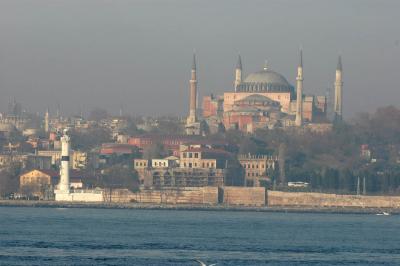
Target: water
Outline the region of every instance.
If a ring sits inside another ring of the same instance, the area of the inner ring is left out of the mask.
[[[19,208],[18,208],[0,207],[0,265],[200,265],[192,260],[197,258],[209,263],[220,265],[400,265],[400,216],[385,216],[341,214],[315,214],[193,211],[94,209]]]

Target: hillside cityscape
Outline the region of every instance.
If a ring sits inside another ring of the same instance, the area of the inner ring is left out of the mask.
[[[261,0],[112,0],[0,0],[0,266],[62,265],[97,266],[219,266],[400,265],[400,92],[399,88],[400,58],[400,0]]]
[[[265,191],[310,192],[356,195],[398,195],[400,191],[400,110],[392,106],[383,107],[372,113],[362,113],[347,121],[343,119],[343,71],[342,60],[339,55],[334,75],[332,96],[310,94],[303,87],[303,55],[300,49],[295,86],[291,85],[284,76],[272,70],[266,63],[260,71],[244,75],[242,59],[239,55],[233,74],[232,88],[221,95],[207,95],[199,99],[196,58],[193,54],[192,64],[188,72],[188,109],[186,118],[169,116],[148,117],[125,114],[122,109],[118,115],[113,115],[103,108],[95,108],[87,115],[64,116],[59,109],[55,110],[45,109],[43,113],[32,113],[15,99],[10,101],[7,112],[0,114],[0,194],[3,199],[17,199],[103,202],[107,201],[146,202],[137,198],[140,193],[173,193],[177,204],[179,190],[200,191],[203,196],[205,189],[212,188],[219,189],[226,198],[215,192],[218,196],[214,203],[224,203],[230,199],[240,205],[261,206],[266,204]],[[195,198],[188,197],[184,203],[193,204],[204,203]],[[148,202],[165,203],[162,199],[157,201],[149,197]],[[260,197],[253,198],[258,192]]]

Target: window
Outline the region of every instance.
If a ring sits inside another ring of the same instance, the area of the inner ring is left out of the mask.
[[[193,154],[191,153],[189,153],[189,158],[193,158]]]
[[[192,163],[189,163],[189,168],[192,168]]]
[[[194,153],[194,158],[198,158],[199,156],[198,157],[199,154],[198,153]]]
[[[187,155],[184,151],[183,156],[183,158],[187,158]]]

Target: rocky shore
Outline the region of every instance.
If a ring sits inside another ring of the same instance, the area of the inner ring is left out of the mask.
[[[400,214],[400,209],[395,208],[371,208],[349,207],[314,207],[292,206],[255,207],[247,206],[212,205],[194,205],[180,204],[176,205],[170,204],[155,204],[133,203],[99,203],[77,202],[39,201],[13,200],[0,200],[0,207],[28,207],[51,208],[92,208],[115,209],[135,209],[158,210],[182,210],[205,211],[241,211],[264,212],[284,212],[307,213],[338,213],[361,214],[376,214],[384,211],[393,214]]]

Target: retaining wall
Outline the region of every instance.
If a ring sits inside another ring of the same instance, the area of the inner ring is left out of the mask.
[[[142,203],[165,204],[208,204],[213,205],[218,204],[218,187],[185,187],[187,188],[177,189],[149,190],[143,190],[139,192],[134,193],[126,189],[120,189],[112,190],[111,197],[109,191],[107,192],[105,197],[107,202],[135,202]]]
[[[229,205],[233,205],[254,206],[264,206],[266,201],[266,191],[264,187],[222,187],[223,195],[223,203]]]
[[[400,208],[400,196],[367,196],[347,195],[343,195],[319,193],[288,192],[272,191],[268,191],[267,196],[267,202],[268,206],[287,206],[310,207],[341,207],[374,208]]]
[[[253,206],[265,206],[265,188],[255,187],[186,187],[177,189],[176,188],[157,190],[141,190],[143,191],[133,193],[127,189],[115,189],[111,191],[111,196],[109,190],[105,190],[105,195],[104,197],[106,202],[118,202],[122,203],[127,202],[150,203],[155,204],[200,204],[217,205],[218,203],[222,203],[228,205]]]

